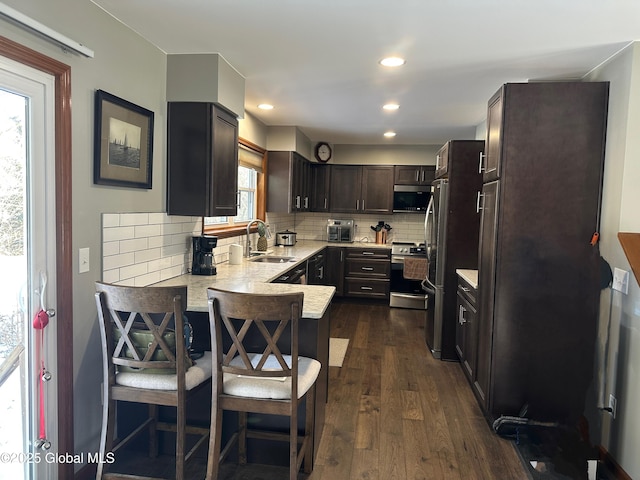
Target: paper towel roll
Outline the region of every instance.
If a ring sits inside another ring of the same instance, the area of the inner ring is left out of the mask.
[[[231,244],[229,247],[229,264],[241,264],[243,255],[243,247],[238,244]]]

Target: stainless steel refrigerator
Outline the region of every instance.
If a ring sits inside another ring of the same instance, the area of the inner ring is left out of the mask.
[[[427,277],[423,283],[423,289],[428,293],[427,310],[425,328],[425,337],[427,345],[433,354],[435,358],[441,358],[442,344],[442,311],[444,290],[443,281],[443,270],[445,247],[444,241],[439,249],[438,238],[443,239],[446,220],[446,209],[447,199],[446,195],[448,184],[448,180],[435,180],[432,186],[432,194],[425,217],[425,241],[428,263],[428,272]]]
[[[426,212],[424,225],[425,243],[429,263],[427,277],[423,282],[423,288],[428,295],[425,328],[425,342],[435,358],[446,360],[458,360],[455,348],[457,269],[477,269],[480,216],[477,209],[477,198],[482,186],[482,177],[478,169],[480,158],[484,148],[484,141],[468,140],[452,140],[443,146],[438,155],[439,163],[445,166],[436,169],[436,179],[432,184],[432,196]]]

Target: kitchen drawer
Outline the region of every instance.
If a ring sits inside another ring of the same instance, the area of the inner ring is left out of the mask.
[[[375,298],[385,299],[389,297],[390,287],[390,282],[387,280],[363,278],[352,278],[345,278],[345,295],[352,297]]]
[[[348,277],[353,276],[361,276],[381,278],[387,279],[390,278],[390,262],[383,260],[377,260],[369,258],[354,258],[347,256],[345,275]]]
[[[385,259],[390,259],[391,255],[390,249],[382,248],[347,248],[347,258],[362,258]]]
[[[465,299],[474,307],[476,306],[476,297],[477,293],[476,289],[467,282],[461,277],[459,275],[458,280],[458,293],[461,297]]]

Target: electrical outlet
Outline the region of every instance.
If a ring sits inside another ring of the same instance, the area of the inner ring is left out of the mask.
[[[629,272],[618,268],[614,268],[614,272],[612,285],[612,289],[622,292],[624,294],[628,294]]]
[[[611,393],[609,396],[609,405],[608,403],[609,412],[615,420],[616,416],[617,404],[617,400],[615,396]]]

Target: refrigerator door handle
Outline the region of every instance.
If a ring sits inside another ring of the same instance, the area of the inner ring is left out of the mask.
[[[424,229],[425,241],[425,245],[427,253],[427,256],[429,259],[432,248],[433,240],[433,225],[434,205],[433,194],[429,200],[429,202],[426,211]]]

